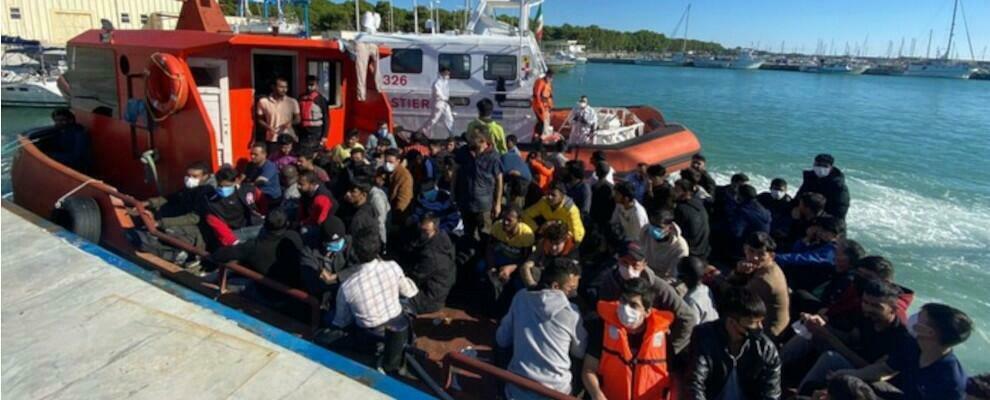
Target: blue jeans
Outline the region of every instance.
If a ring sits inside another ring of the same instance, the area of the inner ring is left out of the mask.
[[[802,380],[799,386],[799,392],[803,392],[807,389],[806,386],[810,384],[817,385],[822,388],[827,381],[827,375],[832,372],[843,369],[855,368],[855,366],[843,356],[836,352],[829,350],[821,354],[814,365],[805,376]]]

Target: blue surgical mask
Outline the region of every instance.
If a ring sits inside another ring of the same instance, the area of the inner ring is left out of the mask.
[[[656,241],[664,240],[668,235],[667,231],[655,225],[651,225],[649,229],[650,234]]]
[[[345,243],[345,239],[342,238],[337,240],[333,241],[327,243],[325,248],[327,252],[331,253],[335,253],[339,252],[344,249]]]
[[[225,198],[226,198],[234,194],[235,190],[235,186],[221,186],[217,188],[217,193],[220,197]]]
[[[378,131],[378,135],[383,138],[387,136],[389,133],[387,128],[380,128]]]

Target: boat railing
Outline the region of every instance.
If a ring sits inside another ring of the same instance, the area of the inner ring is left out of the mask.
[[[101,181],[91,179],[88,175],[64,167],[72,177],[84,182],[80,187],[87,186],[105,194],[110,197],[118,199],[127,207],[133,208],[147,229],[149,234],[166,244],[195,255],[205,259],[209,259],[210,253],[194,246],[190,243],[158,229],[152,213],[145,207],[143,202],[128,194],[121,192],[116,188]],[[227,293],[227,277],[229,272],[233,272],[308,305],[311,309],[310,318],[310,330],[307,335],[314,334],[320,323],[320,303],[305,291],[287,286],[235,262],[219,264],[219,273],[221,278],[218,297]],[[57,162],[49,157],[33,144],[36,135],[44,132],[48,128],[38,128],[20,136],[19,141],[22,149],[40,158],[42,162],[60,166]]]
[[[447,353],[443,360],[446,378],[444,389],[450,389],[454,381],[455,368],[485,376],[489,376],[503,383],[509,383],[543,397],[558,400],[577,400],[577,398],[546,387],[535,381],[516,374],[457,351]]]
[[[290,287],[267,277],[251,269],[234,262],[219,263],[219,271],[220,281],[218,297],[227,293],[227,284],[229,272],[232,272],[275,290],[306,304],[310,307],[310,334],[315,333],[319,326],[320,318],[320,302],[303,290]],[[142,202],[131,196],[113,189],[114,193],[107,193],[119,198],[128,206],[135,208],[142,221],[150,234],[166,244],[195,255],[205,260],[209,258],[210,253],[196,247],[182,239],[157,229],[157,224]]]

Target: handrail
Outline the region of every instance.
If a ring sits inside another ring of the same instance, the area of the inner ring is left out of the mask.
[[[537,382],[469,356],[456,351],[448,352],[444,359],[444,366],[447,371],[447,380],[445,384],[445,388],[449,388],[452,383],[453,375],[452,366],[465,370],[484,375],[489,375],[500,381],[506,382],[544,397],[556,400],[577,400],[577,398],[548,388]]]
[[[314,298],[304,291],[286,286],[244,266],[234,262],[228,262],[219,266],[222,279],[219,291],[221,295],[225,292],[227,270],[232,271],[289,296],[294,299],[308,304],[311,308],[310,323],[312,329],[309,335],[314,334],[320,323],[320,303]],[[199,249],[187,242],[157,229],[157,225],[150,213],[145,207],[143,203],[132,196],[121,192],[116,188],[101,181],[94,181],[87,186],[122,200],[125,204],[136,209],[140,218],[144,223],[151,235],[168,244],[192,254],[198,255],[202,258],[208,257],[210,253]],[[20,147],[24,150],[35,154],[44,163],[49,164],[56,169],[64,168],[70,177],[83,181],[86,181],[92,177],[64,166],[53,160],[37,148],[32,141],[33,135],[43,131],[48,127],[29,130],[19,136]]]
[[[221,283],[219,291],[222,295],[226,290],[227,272],[232,271],[287,295],[295,299],[308,304],[311,309],[310,324],[314,332],[318,327],[320,319],[320,303],[305,291],[287,286],[271,279],[251,269],[234,262],[228,262],[220,265]],[[185,241],[157,229],[157,224],[141,202],[129,195],[120,192],[114,189],[116,196],[122,199],[125,203],[137,209],[139,215],[151,235],[168,244],[203,258],[209,257],[210,253],[200,249]]]

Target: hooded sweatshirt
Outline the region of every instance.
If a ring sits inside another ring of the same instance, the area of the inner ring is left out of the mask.
[[[569,302],[564,292],[556,289],[523,290],[514,297],[509,311],[502,320],[496,332],[496,344],[501,347],[513,347],[513,357],[507,370],[536,381],[549,388],[569,394],[572,380],[570,355],[580,358],[584,356],[587,340],[587,335],[577,306]],[[509,398],[525,397],[525,392],[508,384],[507,391]]]
[[[647,264],[658,277],[665,279],[673,277],[678,263],[682,257],[688,256],[689,250],[686,240],[682,237],[680,228],[674,223],[674,232],[669,234],[663,240],[659,240],[654,239],[650,232],[652,226],[648,224],[642,228],[639,238],[640,245],[646,257]]]

